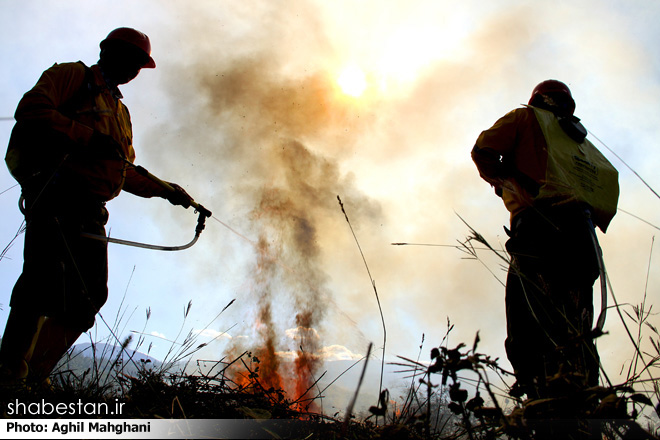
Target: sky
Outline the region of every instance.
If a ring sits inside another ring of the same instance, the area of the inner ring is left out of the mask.
[[[135,80],[121,88],[132,118],[137,162],[163,179],[181,184],[195,200],[214,212],[197,244],[188,250],[171,253],[109,245],[110,296],[94,329],[80,340],[107,338],[111,327],[119,339],[142,333],[153,357],[162,358],[191,331],[206,347],[195,356],[216,360],[269,342],[282,360],[300,347],[329,359],[360,359],[373,341],[375,364],[383,357],[383,321],[386,332],[385,359],[389,362],[400,356],[429,360],[430,348],[440,345],[450,321],[454,326],[447,345],[470,344],[479,330],[481,352],[500,358],[505,369],[504,266],[491,251],[477,250],[477,260],[457,249],[474,228],[499,250],[505,245],[509,213],[477,172],[469,155],[478,134],[507,112],[527,102],[534,85],[548,78],[569,84],[590,139],[620,171],[620,211],[600,240],[614,295],[629,313],[646,298],[647,307],[658,298],[660,271],[654,238],[660,224],[660,201],[633,171],[659,190],[660,51],[660,4],[643,0],[538,2],[515,0],[446,2],[442,1],[197,1],[192,2],[115,0],[52,2],[26,0],[0,2],[1,67],[0,71],[0,143],[7,144],[17,101],[52,63],[82,60],[90,66],[98,60],[98,43],[115,27],[130,26],[149,34],[157,69],[143,70]],[[143,199],[125,193],[108,203],[111,218],[106,229],[116,238],[176,246],[192,239],[197,215],[160,199]],[[620,380],[634,351],[617,313],[611,308],[599,348],[604,367],[613,381]],[[0,245],[10,244],[23,220],[16,203],[21,192],[4,166],[0,171]],[[11,289],[22,268],[22,239],[20,235],[0,263],[0,323],[6,320]],[[399,242],[444,246],[392,246]],[[341,197],[350,227],[336,198]],[[654,314],[648,322],[660,326]]]

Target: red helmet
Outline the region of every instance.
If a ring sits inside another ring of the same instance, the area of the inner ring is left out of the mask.
[[[105,39],[100,43],[100,47],[103,49],[107,42],[114,41],[121,41],[132,45],[142,50],[148,57],[148,61],[142,68],[155,68],[156,66],[155,62],[151,56],[151,46],[150,41],[147,35],[135,29],[125,27],[121,27],[111,31]]]
[[[534,89],[528,103],[529,105],[533,105],[533,101],[540,96],[547,96],[558,95],[564,98],[563,101],[565,101],[571,114],[573,114],[575,107],[575,101],[573,100],[571,92],[567,85],[557,80],[547,80],[538,84]]]

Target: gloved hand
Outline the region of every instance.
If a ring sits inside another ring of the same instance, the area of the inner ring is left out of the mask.
[[[191,206],[191,203],[194,199],[179,185],[174,183],[168,182],[170,186],[174,187],[174,191],[168,192],[166,198],[169,202],[176,206],[177,205],[183,206],[186,209]]]
[[[81,149],[87,156],[99,159],[117,159],[122,158],[122,147],[117,141],[110,136],[102,133],[98,131],[94,131],[88,146]]]

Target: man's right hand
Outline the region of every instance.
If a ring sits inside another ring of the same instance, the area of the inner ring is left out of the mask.
[[[170,182],[167,183],[174,188],[174,191],[167,193],[165,197],[171,203],[176,206],[177,205],[183,206],[186,209],[191,206],[191,202],[194,200],[182,187],[177,184]]]

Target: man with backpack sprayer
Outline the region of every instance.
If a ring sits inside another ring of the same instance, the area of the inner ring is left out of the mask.
[[[23,272],[15,285],[10,302],[11,307],[0,350],[0,380],[6,383],[24,379],[40,382],[47,379],[55,365],[82,333],[93,326],[96,315],[107,299],[107,241],[88,238],[83,234],[104,237],[108,213],[104,204],[124,190],[142,197],[160,197],[182,207],[200,206],[178,185],[156,179],[132,165],[136,155],[132,143],[132,128],[129,112],[122,102],[118,86],[129,82],[136,77],[142,68],[155,68],[149,37],[131,27],[112,30],[100,44],[101,51],[98,64],[88,67],[81,62],[56,64],[44,72],[38,82],[20,101],[15,114],[16,124],[12,132],[6,156],[7,167],[22,187],[21,210],[25,213],[26,223]]]
[[[480,134],[472,151],[472,157],[482,178],[492,185],[512,215],[506,246],[511,258],[506,287],[507,336],[505,346],[517,380],[511,393],[526,394],[531,399],[558,397],[566,390],[565,378],[572,377],[578,390],[598,385],[599,359],[593,339],[602,328],[604,317],[602,312],[596,332],[592,332],[593,316],[593,283],[598,277],[605,278],[600,251],[595,235],[594,224],[605,232],[616,211],[619,193],[618,172],[586,137],[587,131],[574,115],[575,103],[569,89],[563,82],[548,80],[536,85],[527,106],[512,111],[501,118],[489,129]]]

